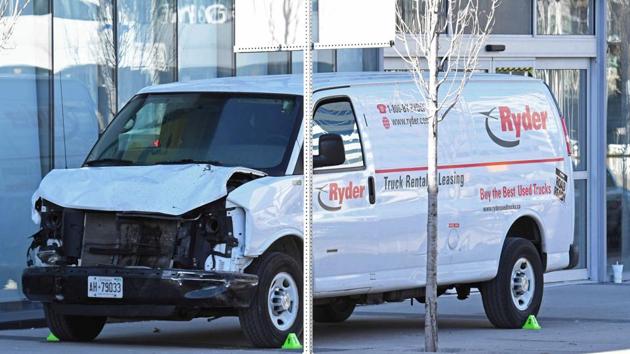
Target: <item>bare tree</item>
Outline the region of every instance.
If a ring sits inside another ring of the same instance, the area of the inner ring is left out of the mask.
[[[0,49],[6,49],[8,40],[12,35],[19,17],[30,1],[31,0],[0,0]]]
[[[407,5],[404,11],[400,5],[397,9],[397,53],[407,65],[413,77],[415,85],[427,108],[428,120],[428,142],[427,146],[428,162],[428,188],[427,251],[425,305],[425,351],[435,352],[438,348],[437,323],[437,240],[438,198],[437,161],[438,124],[457,103],[466,85],[477,66],[479,53],[494,23],[494,16],[499,0],[403,0]],[[446,44],[445,49],[441,52],[440,42]]]

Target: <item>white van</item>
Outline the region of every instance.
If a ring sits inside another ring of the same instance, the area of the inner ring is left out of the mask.
[[[244,332],[255,346],[278,347],[290,332],[302,332],[302,199],[301,76],[295,76],[231,78],[156,86],[142,90],[125,106],[102,135],[80,169],[54,170],[45,177],[33,198],[35,220],[42,228],[33,238],[23,279],[24,294],[31,300],[44,302],[49,327],[61,340],[91,340],[98,335],[108,317],[179,319],[238,315]],[[574,202],[572,168],[563,121],[551,93],[541,80],[497,75],[476,75],[468,84],[462,99],[439,125],[439,204],[438,279],[440,294],[453,287],[464,300],[472,288],[480,288],[487,316],[497,328],[520,328],[528,315],[538,313],[543,293],[543,273],[575,266],[578,252],[573,243]],[[314,229],[315,319],[324,323],[347,320],[356,305],[424,298],[426,251],[426,110],[408,74],[361,73],[357,74],[323,74],[315,77],[314,145],[315,149]]]

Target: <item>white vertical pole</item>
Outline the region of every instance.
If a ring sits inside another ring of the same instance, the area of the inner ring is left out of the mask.
[[[313,70],[312,53],[313,49],[311,20],[312,10],[312,0],[305,0],[304,5],[305,45],[303,52],[303,141],[303,234],[304,241],[303,290],[303,302],[304,306],[303,313],[303,353],[313,353],[313,266],[312,243],[312,204],[313,182],[312,139],[312,82]]]

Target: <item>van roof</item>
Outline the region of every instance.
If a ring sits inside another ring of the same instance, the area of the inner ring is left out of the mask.
[[[195,92],[232,92],[265,93],[303,95],[302,78],[301,74],[294,74],[290,75],[241,76],[171,83],[143,88],[139,93]],[[314,90],[323,90],[338,87],[349,86],[400,83],[413,81],[409,72],[354,72],[352,73],[323,73],[314,75]],[[496,74],[482,74],[473,74],[470,81],[541,81],[518,75]]]

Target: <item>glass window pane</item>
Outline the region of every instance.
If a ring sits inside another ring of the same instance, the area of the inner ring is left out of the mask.
[[[492,30],[492,34],[532,34],[532,18],[533,14],[531,1],[517,0],[501,0],[495,12],[495,23]],[[417,33],[418,21],[416,11],[424,11],[424,0],[398,0],[398,9],[404,22]],[[482,16],[488,12],[493,0],[479,0],[479,10]],[[443,2],[445,9],[448,2]],[[456,9],[460,3],[455,4]],[[461,7],[466,5],[463,1]],[[421,20],[424,17],[420,15]]]
[[[117,26],[118,54],[118,106],[122,107],[138,90],[146,86],[171,82],[176,79],[175,31],[175,0],[148,0],[144,1],[130,0],[117,0],[117,14],[118,22]]]
[[[381,49],[375,48],[369,49],[363,49],[363,71],[381,71],[381,59],[383,56]]]
[[[396,19],[398,28],[405,29],[409,28],[411,30],[406,32],[419,33],[419,28],[423,27],[422,23],[425,18],[424,14],[426,10],[425,8],[426,4],[426,0],[397,0],[397,11],[398,15]],[[442,13],[445,14],[448,6],[448,0],[441,3]],[[444,26],[444,18],[443,15],[440,19],[440,25]]]
[[[578,246],[579,256],[579,260],[575,269],[586,268],[587,264],[587,233],[586,229],[587,211],[587,180],[575,180],[575,218],[574,245]]]
[[[260,170],[273,175],[284,174],[293,147],[291,143],[295,136],[301,116],[299,101],[296,96],[271,96],[207,93],[138,95],[125,107],[101,137],[90,156],[91,166],[116,165],[119,159],[118,165],[146,165],[195,161],[208,162],[222,166],[243,166]]]
[[[494,18],[495,22],[491,32],[493,34],[532,34],[532,17],[533,15],[532,2],[523,0],[501,0],[498,7],[496,8]],[[492,0],[479,0],[479,11],[483,20],[491,8]],[[485,22],[481,21],[482,26],[485,26]]]
[[[178,0],[178,59],[179,81],[184,81],[229,76],[234,75],[234,66],[233,43],[234,39],[233,26],[233,0]]]
[[[288,74],[290,71],[290,52],[271,52],[269,53],[238,53],[236,56],[236,65],[237,63],[236,74],[239,76],[264,75],[283,74]]]
[[[316,51],[314,56],[315,66],[315,72],[333,72],[337,71],[336,51],[331,49],[329,50],[320,50]]]
[[[585,35],[594,34],[594,22],[593,7],[594,1],[588,0],[537,0],[537,34],[552,35]]]
[[[515,0],[502,0],[495,13],[495,23],[492,30],[492,34],[532,34],[533,10],[531,1]],[[491,0],[480,0],[480,5],[482,9],[489,9],[490,7]]]
[[[608,1],[608,23],[607,44],[608,48],[607,67],[607,133],[607,184],[606,188],[607,204],[607,223],[608,263],[613,264],[617,261],[626,264],[630,264],[630,27],[627,22],[630,15],[630,8],[625,2],[615,1]],[[624,271],[628,271],[630,267],[625,266]]]
[[[336,71],[337,56],[336,54],[337,50],[329,49],[327,50],[318,50],[313,52],[314,72],[332,72]],[[291,65],[292,73],[303,73],[303,56],[302,52],[292,52],[292,60]]]
[[[363,54],[362,49],[341,49],[337,51],[337,71],[342,72],[353,72],[362,71],[363,67]]]
[[[14,30],[0,51],[0,207],[2,211],[0,215],[0,242],[2,246],[2,261],[0,265],[0,302],[21,300],[23,296],[20,287],[21,274],[25,264],[25,253],[30,243],[27,237],[35,233],[39,228],[31,220],[31,197],[42,177],[52,168],[51,143],[50,89],[51,47],[50,40],[51,18],[48,0],[31,0],[20,17],[16,20]],[[24,0],[20,0],[20,6],[24,6]]]
[[[414,32],[417,32],[417,28],[418,28],[415,14],[419,9],[422,5],[416,0],[397,0],[397,14],[398,12],[397,21],[397,25],[399,28],[402,26],[401,21]]]
[[[116,108],[114,82],[115,55],[113,37],[113,8],[111,0],[101,0],[97,2],[80,2],[73,0],[54,0],[53,5],[55,10],[53,21],[55,69],[54,85],[55,123],[55,166],[60,167],[75,167],[80,166],[98,136],[99,131],[105,128],[115,113]]]
[[[379,67],[379,57],[380,53],[379,49],[341,49],[336,51],[337,72],[349,72],[372,71],[378,71]]]
[[[586,170],[586,154],[587,150],[586,141],[586,113],[587,109],[586,92],[586,70],[572,69],[553,69],[549,70],[536,70],[534,75],[547,83],[558,102],[561,112],[565,119],[571,143],[572,153],[572,158],[575,170],[583,171]]]
[[[328,133],[340,135],[343,139],[345,151],[346,159],[343,165],[336,166],[322,167],[317,169],[329,169],[359,167],[363,167],[363,159],[361,143],[359,134],[351,104],[346,101],[326,103],[318,107],[314,115],[313,138],[312,142],[313,146],[313,154],[318,155],[318,145],[320,136]]]

